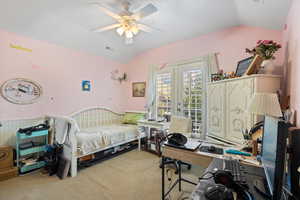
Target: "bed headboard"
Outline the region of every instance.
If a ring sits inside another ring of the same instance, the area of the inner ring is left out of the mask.
[[[75,119],[79,127],[80,128],[97,127],[97,126],[113,124],[117,123],[121,123],[121,121],[124,115],[123,113],[119,113],[115,112],[110,109],[101,107],[91,107],[93,108],[88,108],[74,113],[69,116],[74,119]]]

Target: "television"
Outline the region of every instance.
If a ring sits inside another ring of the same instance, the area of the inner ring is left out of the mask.
[[[288,131],[288,127],[286,123],[277,118],[266,116],[264,122],[262,150],[262,157],[261,159],[263,168],[264,168],[267,184],[267,191],[272,200],[280,200],[282,196],[283,187],[285,179],[285,161]]]

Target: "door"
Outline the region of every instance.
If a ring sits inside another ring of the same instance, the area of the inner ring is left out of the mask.
[[[193,124],[192,128],[194,133],[198,133],[201,134],[205,133],[206,127],[205,112],[206,114],[205,106],[206,100],[205,96],[206,81],[205,77],[206,72],[204,67],[201,67],[202,63],[195,63],[188,65],[183,65],[178,68],[177,75],[177,80],[176,101],[177,107],[174,113],[186,117],[191,118]]]
[[[155,76],[156,90],[155,113],[157,118],[163,117],[168,114],[188,117],[192,119],[193,127],[193,132],[201,134],[205,133],[206,127],[205,112],[206,114],[205,105],[206,96],[205,93],[206,72],[204,62],[196,62],[198,63],[176,65],[170,66],[164,69],[157,72]]]

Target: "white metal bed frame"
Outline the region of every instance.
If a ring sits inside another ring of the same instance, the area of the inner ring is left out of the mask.
[[[80,131],[81,128],[85,128],[93,126],[98,126],[112,124],[116,124],[121,123],[122,118],[124,115],[124,113],[115,112],[108,108],[102,107],[92,107],[84,109],[77,112],[72,113],[69,117],[64,117],[66,121],[70,127],[69,131],[67,134],[68,136],[64,144],[64,149],[63,154],[65,158],[71,161],[71,177],[75,177],[77,174],[77,159],[81,157],[95,153],[124,144],[138,140],[138,148],[140,151],[141,143],[141,139],[145,136],[139,131],[140,134],[135,138],[131,139],[115,144],[102,148],[96,150],[82,155],[77,155],[77,144],[76,133]],[[48,116],[48,119],[51,119],[52,123],[55,123],[55,116]],[[127,111],[134,113],[146,113],[142,111]]]

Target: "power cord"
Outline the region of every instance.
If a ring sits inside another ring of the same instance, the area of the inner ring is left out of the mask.
[[[212,178],[213,178],[215,173],[213,172],[207,171],[209,172],[204,173],[201,177],[198,178],[199,182],[201,180],[208,180]],[[210,174],[212,175],[209,177],[204,177],[207,175]]]
[[[283,194],[285,199],[298,200],[300,200],[296,198],[287,188],[283,186],[282,188],[283,190]],[[292,198],[287,198],[287,197],[291,197]]]
[[[284,191],[283,190],[281,199],[284,198],[284,200],[287,200],[287,197]]]

